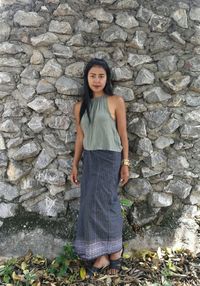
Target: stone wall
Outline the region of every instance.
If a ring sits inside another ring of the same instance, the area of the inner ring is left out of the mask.
[[[30,248],[37,253],[54,256],[66,242],[72,240],[79,204],[80,190],[71,186],[68,178],[73,155],[75,132],[72,110],[82,91],[82,79],[84,64],[92,57],[104,57],[112,68],[114,88],[115,93],[124,97],[126,102],[130,148],[130,156],[132,164],[131,177],[128,183],[120,193],[122,199],[126,198],[133,202],[132,206],[124,207],[124,239],[129,241],[128,248],[136,248],[166,246],[177,246],[189,248],[199,252],[198,225],[195,219],[199,214],[200,197],[199,164],[200,132],[200,2],[196,0],[171,1],[117,0],[45,0],[41,1],[27,0],[0,0],[0,7],[0,152],[0,252],[2,256],[20,255]]]

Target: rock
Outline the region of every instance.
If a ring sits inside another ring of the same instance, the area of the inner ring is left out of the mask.
[[[127,38],[127,33],[120,28],[119,26],[114,25],[108,28],[109,29],[104,30],[101,36],[102,40],[106,42],[111,43],[109,42],[121,41],[125,42]]]
[[[190,59],[186,61],[185,62],[185,66],[184,66],[187,70],[191,71],[198,72],[200,71],[200,55],[196,55],[198,56],[193,57]]]
[[[130,46],[137,49],[144,49],[144,46],[147,38],[147,34],[143,31],[136,31],[134,36],[130,43],[129,42],[129,46]]]
[[[64,34],[71,35],[72,33],[72,28],[69,22],[60,21],[52,20],[49,25],[49,32],[51,32],[60,34]]]
[[[61,3],[53,13],[54,16],[75,16],[77,13],[70,7],[68,3],[62,3],[62,5]]]
[[[112,23],[113,19],[113,15],[111,13],[107,12],[102,8],[98,8],[100,9],[93,9],[87,12],[86,11],[86,16],[89,17],[95,18],[98,21],[108,23]]]
[[[36,65],[43,64],[44,60],[43,56],[40,51],[36,50],[34,50],[32,55],[30,61],[31,64]]]
[[[173,170],[174,172],[172,173],[177,173],[179,171],[183,172],[183,169],[185,169],[189,168],[190,165],[189,164],[186,158],[187,157],[181,156],[176,156],[178,157],[170,158],[168,160],[168,164],[169,168]]]
[[[195,29],[195,31],[194,35],[190,38],[190,42],[193,44],[198,46],[199,44],[200,46],[200,26],[196,26]]]
[[[153,73],[147,69],[146,68],[142,68],[138,73],[136,78],[135,80],[135,84],[138,85],[153,84],[155,79],[155,77]]]
[[[56,82],[55,86],[57,90],[58,93],[69,95],[79,95],[81,90],[81,85],[76,81],[70,78],[63,76],[56,81]]]
[[[154,87],[150,89],[144,92],[143,91],[143,96],[146,102],[147,101],[149,103],[155,103],[169,100],[171,97],[171,95],[165,92],[159,87]]]
[[[135,99],[135,96],[133,90],[130,88],[120,86],[116,86],[113,91],[114,93],[115,94],[123,97],[125,101],[131,101]]]
[[[150,139],[146,138],[143,138],[139,140],[137,148],[137,154],[144,157],[148,157],[153,151],[153,149],[152,144]]]
[[[55,59],[50,59],[45,65],[41,72],[40,71],[41,76],[45,76],[54,77],[56,78],[61,76],[62,74],[62,66],[59,64],[58,63]]]
[[[66,99],[68,100],[60,99],[55,99],[55,103],[59,110],[61,110],[61,112],[69,116],[70,117],[74,116],[73,115],[73,113],[74,105],[76,101],[73,99]]]
[[[52,134],[45,134],[44,137],[44,141],[51,147],[55,149],[55,151],[59,150],[63,151],[66,150],[66,146],[63,144],[65,143],[63,143]]]
[[[23,140],[21,137],[16,137],[18,138],[10,139],[7,143],[7,147],[8,149],[16,147],[20,145],[22,145],[20,144],[24,141]]]
[[[150,45],[150,49],[152,53],[156,53],[161,52],[165,50],[169,50],[172,46],[172,42],[166,37],[162,36],[160,37],[159,37],[153,40]]]
[[[18,68],[16,67],[21,67],[21,62],[18,60],[14,58],[8,57],[10,58],[6,58],[6,57],[4,58],[0,58],[0,67],[14,67]]]
[[[48,150],[44,149],[42,149],[42,150],[37,158],[35,165],[36,170],[37,169],[41,169],[39,170],[46,168],[54,159],[56,157],[54,153],[53,155],[53,152],[49,152]]]
[[[4,43],[0,43],[0,55],[3,54],[1,55],[6,54],[13,54],[13,55],[23,52],[23,48],[19,45],[17,45],[7,42],[2,42]]]
[[[36,211],[40,214],[44,216],[55,217],[56,217],[61,213],[65,211],[65,209],[64,202],[60,200],[56,199],[53,199],[48,196],[47,195],[44,199],[39,202],[33,207],[32,206],[31,211]]]
[[[0,131],[10,133],[15,133],[20,131],[19,126],[15,124],[14,123],[11,119],[7,119],[7,120],[0,124]]]
[[[43,121],[43,117],[33,116],[29,122],[27,124],[31,130],[35,133],[39,133],[40,132],[44,129],[44,125],[42,121]]]
[[[165,72],[170,71],[168,72],[175,71],[177,70],[177,65],[178,59],[176,55],[170,55],[165,57],[164,57],[160,60],[158,62],[158,68],[161,72]]]
[[[3,91],[11,90],[15,88],[15,83],[13,77],[10,73],[4,72],[0,72],[0,90]]]
[[[38,27],[42,25],[45,21],[45,19],[37,14],[36,12],[27,12],[20,10],[19,10],[15,13],[14,18],[14,23],[16,23],[20,25],[20,26],[33,27]]]
[[[2,42],[7,41],[10,35],[11,29],[11,27],[6,22],[1,20],[0,23],[0,28],[1,26],[0,33],[0,42]]]
[[[42,94],[54,92],[55,90],[54,86],[47,81],[48,80],[42,79],[38,82],[38,84],[36,88],[37,94]],[[54,76],[56,72],[54,71],[55,72],[54,74]],[[45,72],[47,71],[46,69]],[[52,72],[53,74],[53,71]]]
[[[187,30],[188,26],[187,19],[187,14],[185,9],[179,9],[177,10],[173,13],[171,17],[175,20],[179,27],[180,26],[182,28],[186,28]]]
[[[64,200],[67,201],[69,201],[80,197],[80,188],[73,188],[65,192]]]
[[[36,70],[30,65],[26,67],[20,75],[22,78],[31,79],[37,79],[39,78],[39,74],[37,70]]]
[[[184,113],[184,119],[185,119],[187,123],[192,121],[197,122],[199,123],[200,121],[200,115],[199,111],[200,113],[200,108],[198,108],[194,110],[189,112]]]
[[[124,28],[131,29],[138,26],[139,24],[137,20],[136,20],[134,16],[130,16],[128,13],[124,12],[125,13],[121,13],[117,15],[115,23]]]
[[[190,19],[196,21],[200,22],[200,7],[192,7],[189,14]]]
[[[123,66],[123,67],[120,68],[120,67],[113,68],[113,79],[116,81],[124,81],[131,80],[133,76],[133,72],[127,67]]]
[[[160,192],[153,192],[155,193],[151,193],[149,197],[149,201],[150,205],[157,208],[164,207],[168,207],[172,205],[173,201],[172,195],[170,194],[168,194]]]
[[[144,178],[148,178],[159,174],[162,172],[162,169],[158,170],[151,169],[147,167],[142,167],[141,169],[142,175]]]
[[[53,51],[54,55],[59,56],[57,57],[65,58],[67,59],[72,58],[73,54],[73,52],[71,48],[69,47],[67,47],[63,45],[58,44],[54,44],[53,47]]]
[[[144,64],[144,63],[148,63],[152,62],[152,58],[151,57],[147,55],[143,55],[133,54],[129,53],[128,58],[128,63],[133,67]]]
[[[170,76],[168,80],[162,80],[163,84],[170,89],[175,92],[181,91],[181,90],[185,89],[190,82],[190,77],[189,75],[187,76],[182,75],[180,72],[177,72]]]
[[[185,43],[185,40],[182,39],[180,33],[179,33],[176,31],[175,31],[171,33],[170,36],[174,41],[182,45],[185,45],[186,41]]]
[[[3,138],[2,134],[0,134],[0,150],[5,150],[6,149],[4,137]]]
[[[80,19],[77,24],[77,31],[79,32],[94,33],[98,33],[99,31],[99,25],[97,21],[95,20],[91,22],[85,21],[84,21],[81,19]]]
[[[17,161],[24,160],[29,158],[34,157],[40,152],[40,147],[34,142],[31,142],[27,143],[23,145],[17,150],[16,151],[12,156],[13,159]]]
[[[142,201],[146,199],[147,195],[153,191],[152,188],[151,184],[146,179],[142,179],[138,178],[139,179],[133,179],[129,180],[129,182],[125,185],[125,189],[126,193],[132,197],[137,201]]]
[[[7,201],[11,201],[18,197],[19,196],[19,192],[17,188],[18,187],[16,187],[4,182],[0,182],[0,198],[2,198],[6,200]]]
[[[137,1],[131,0],[121,0],[119,1],[118,1],[115,7],[118,9],[124,10],[125,9],[135,9],[139,7],[139,5]]]
[[[31,171],[31,166],[27,164],[22,164],[18,162],[12,161],[10,161],[7,170],[7,175],[10,182],[15,183],[17,182],[25,176]]]
[[[77,62],[72,64],[71,64],[66,67],[65,71],[65,75],[68,76],[76,77],[81,78],[83,77],[83,73],[85,65],[85,63],[83,62]]]
[[[169,18],[162,16],[154,14],[153,13],[150,19],[149,24],[151,28],[151,30],[156,32],[160,32],[162,33],[167,31],[170,25],[170,18]]]
[[[70,46],[79,46],[77,47],[81,46],[84,46],[84,41],[83,37],[81,33],[77,34],[76,33],[73,37],[72,35],[71,39],[66,43]]]
[[[42,192],[41,186],[35,178],[31,175],[27,175],[26,177],[22,178],[22,180],[20,182],[20,193],[21,195],[24,194],[26,195],[28,191],[28,195],[30,192],[34,192],[30,195],[30,197],[35,196],[38,196],[38,192]],[[36,192],[36,190],[40,190],[38,191]],[[20,200],[23,201],[23,199]],[[36,193],[36,195],[34,194]]]
[[[61,186],[65,184],[65,179],[66,181],[65,174],[63,172],[53,169],[46,169],[41,171],[36,174],[36,178],[40,183],[45,184],[51,184],[59,186]]]
[[[180,129],[180,133],[182,138],[189,139],[196,139],[200,138],[200,125],[193,126],[186,124],[184,124]]]
[[[66,189],[65,185],[63,186],[61,186],[49,185],[48,188],[49,191],[51,196],[55,196],[60,193],[63,192],[61,193],[65,192],[65,187]]]
[[[53,44],[57,42],[58,42],[58,37],[54,34],[50,32],[46,32],[48,33],[42,34],[36,37],[32,37],[31,40],[32,45],[36,47],[43,46],[47,46],[48,48],[48,46]]]
[[[166,136],[161,136],[155,140],[155,147],[159,149],[163,149],[170,146],[170,145],[174,143],[174,140],[172,138],[164,137]]]
[[[112,4],[117,0],[100,0],[100,3],[103,4]]]
[[[148,127],[152,129],[160,127],[165,122],[167,121],[170,115],[170,113],[167,108],[163,108],[156,110],[152,111],[148,111],[144,113],[144,116],[147,121],[147,123]]]
[[[198,205],[199,207],[200,203],[200,185],[197,185],[192,189],[189,199],[190,204],[194,205]]]
[[[31,100],[34,97],[35,93],[35,89],[33,87],[24,85],[23,84],[19,84],[17,87],[21,96],[25,99],[27,100]]]
[[[136,18],[141,21],[147,23],[148,23],[148,22],[150,19],[153,13],[152,11],[147,9],[142,6],[141,5],[136,15]]]
[[[129,111],[132,112],[142,112],[142,113],[146,111],[147,111],[147,110],[146,106],[142,103],[135,102],[131,104],[129,108]]]
[[[164,188],[164,190],[166,193],[170,193],[175,195],[179,197],[180,199],[184,199],[189,196],[190,192],[192,188],[192,186],[180,180],[171,180],[168,185]]]
[[[166,161],[167,159],[164,153],[165,152],[158,150],[160,151],[155,151],[151,152],[149,156],[144,159],[145,164],[146,163],[149,168],[155,168],[157,170],[161,170],[166,167]]]
[[[49,100],[42,96],[38,96],[38,97],[34,99],[34,100],[27,104],[27,106],[39,113],[50,113],[54,111],[55,109],[54,105],[52,100]]]
[[[49,120],[46,120],[46,122],[50,128],[56,129],[60,129],[67,130],[69,128],[71,121],[68,116],[52,116],[47,119]]]
[[[169,119],[169,120],[163,129],[163,132],[167,134],[171,134],[177,130],[177,129],[180,125],[179,121],[177,119],[173,118]]]
[[[129,123],[128,128],[129,132],[135,134],[140,137],[142,138],[147,136],[146,127],[146,126],[145,122],[143,118],[139,119],[141,118],[135,118]]]
[[[2,203],[4,202],[0,203],[0,217],[2,218],[6,218],[13,217],[15,215],[17,207],[17,205],[12,203]]]
[[[189,92],[187,93],[186,94],[186,104],[189,106],[195,107],[200,106],[200,98],[199,93]]]
[[[3,151],[1,151],[0,154],[0,168],[3,167],[7,167],[8,162],[8,158],[6,153]]]

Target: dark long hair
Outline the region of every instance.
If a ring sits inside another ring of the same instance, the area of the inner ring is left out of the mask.
[[[90,60],[85,67],[84,71],[84,75],[83,80],[84,78],[84,83],[83,87],[84,89],[83,98],[80,111],[80,120],[86,111],[90,122],[90,114],[89,109],[91,102],[92,97],[93,99],[93,93],[88,84],[88,74],[90,70],[93,66],[98,66],[102,67],[105,71],[107,76],[107,79],[106,84],[103,91],[104,91],[105,94],[109,95],[113,95],[112,85],[111,80],[111,72],[107,62],[103,59],[94,58]]]

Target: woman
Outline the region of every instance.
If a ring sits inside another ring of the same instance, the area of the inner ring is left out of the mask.
[[[83,171],[81,181],[81,190],[80,209],[78,221],[76,237],[74,245],[76,251],[81,258],[85,260],[94,260],[92,267],[88,268],[88,273],[91,277],[109,265],[109,274],[115,274],[120,270],[122,250],[122,218],[120,205],[117,194],[117,190],[119,182],[123,185],[127,183],[129,175],[128,142],[126,127],[126,116],[124,100],[119,96],[113,95],[111,84],[111,72],[105,60],[94,58],[86,65],[84,73],[84,94],[82,102],[76,103],[74,109],[77,133],[76,137],[74,157],[72,165],[71,182],[78,185],[78,165],[83,152]]]

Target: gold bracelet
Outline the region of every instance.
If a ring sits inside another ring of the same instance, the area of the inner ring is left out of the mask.
[[[128,159],[123,159],[121,163],[123,164],[121,165],[125,165],[129,167],[130,167],[130,160]]]

